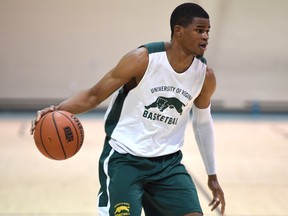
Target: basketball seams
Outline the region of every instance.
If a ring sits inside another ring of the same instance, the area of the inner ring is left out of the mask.
[[[83,127],[81,123],[78,118],[71,113],[64,111],[54,111],[48,113],[42,117],[38,123],[35,128],[34,135],[34,140],[37,147],[40,152],[45,156],[51,159],[58,160],[64,160],[69,158],[75,155],[81,148],[83,143],[84,137],[84,132]]]
[[[41,121],[39,130],[40,132],[40,136],[41,144],[43,148],[49,157],[53,159],[57,159],[53,157],[46,148],[46,144],[45,146],[44,141],[42,137],[42,127],[44,123],[45,120],[49,114],[49,113],[45,115]]]
[[[81,142],[79,145],[79,141],[80,139],[78,135],[77,129],[74,123],[70,118],[69,116],[68,116],[64,113],[60,111],[58,113],[62,114],[64,116],[72,123],[73,127],[74,128],[76,133],[75,133],[77,137],[77,147],[75,151],[75,154],[78,152],[81,147]]]
[[[53,112],[52,115],[52,120],[54,124],[54,126],[56,130],[58,138],[60,142],[61,147],[64,154],[65,159],[67,159],[67,158],[64,146],[63,145],[60,134],[59,135],[58,127],[56,123],[56,121],[54,117],[54,116],[56,112]]]

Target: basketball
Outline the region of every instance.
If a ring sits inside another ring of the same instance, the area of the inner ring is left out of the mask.
[[[75,155],[79,151],[82,146],[84,139],[84,130],[80,121],[76,116],[68,112],[64,111],[54,111],[48,113],[42,117],[36,125],[34,133],[34,140],[37,147],[40,152],[45,156],[51,159],[58,160],[64,160],[69,158]]]

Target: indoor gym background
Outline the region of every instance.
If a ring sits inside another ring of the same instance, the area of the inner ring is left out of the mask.
[[[108,101],[89,114],[79,115],[86,132],[84,146],[76,156],[66,161],[59,162],[46,159],[38,152],[29,133],[30,123],[36,110],[58,102],[81,89],[89,87],[98,81],[125,53],[146,42],[164,40],[170,40],[169,19],[171,11],[183,1],[154,1],[50,0],[0,0],[0,138],[0,215],[96,215],[96,198],[98,190],[97,163],[104,137],[103,128],[103,111],[107,105]],[[226,195],[227,207],[226,215],[237,216],[255,215],[259,216],[270,215],[280,216],[288,215],[288,173],[287,169],[288,159],[288,110],[287,59],[288,37],[287,12],[288,2],[284,0],[271,1],[265,0],[217,0],[213,1],[193,1],[201,4],[210,14],[212,28],[210,35],[210,42],[206,57],[217,75],[218,87],[213,100],[213,107],[216,136],[219,179]],[[184,160],[197,185],[205,215],[218,215],[218,211],[212,214],[207,206],[211,195],[206,185],[207,178],[189,125],[184,150]]]

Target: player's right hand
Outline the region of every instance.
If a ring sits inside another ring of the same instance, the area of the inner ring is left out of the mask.
[[[33,135],[34,129],[35,129],[36,125],[43,116],[48,113],[51,112],[55,111],[55,109],[56,109],[54,105],[51,105],[51,106],[41,110],[37,111],[36,116],[32,121],[31,124],[30,134]]]

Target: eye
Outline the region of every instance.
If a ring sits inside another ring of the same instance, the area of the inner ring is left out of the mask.
[[[197,32],[201,34],[202,34],[206,31],[203,29],[196,29],[196,33]]]
[[[209,30],[201,29],[196,29],[196,31],[197,33],[202,34],[206,32],[208,34],[209,34]]]

